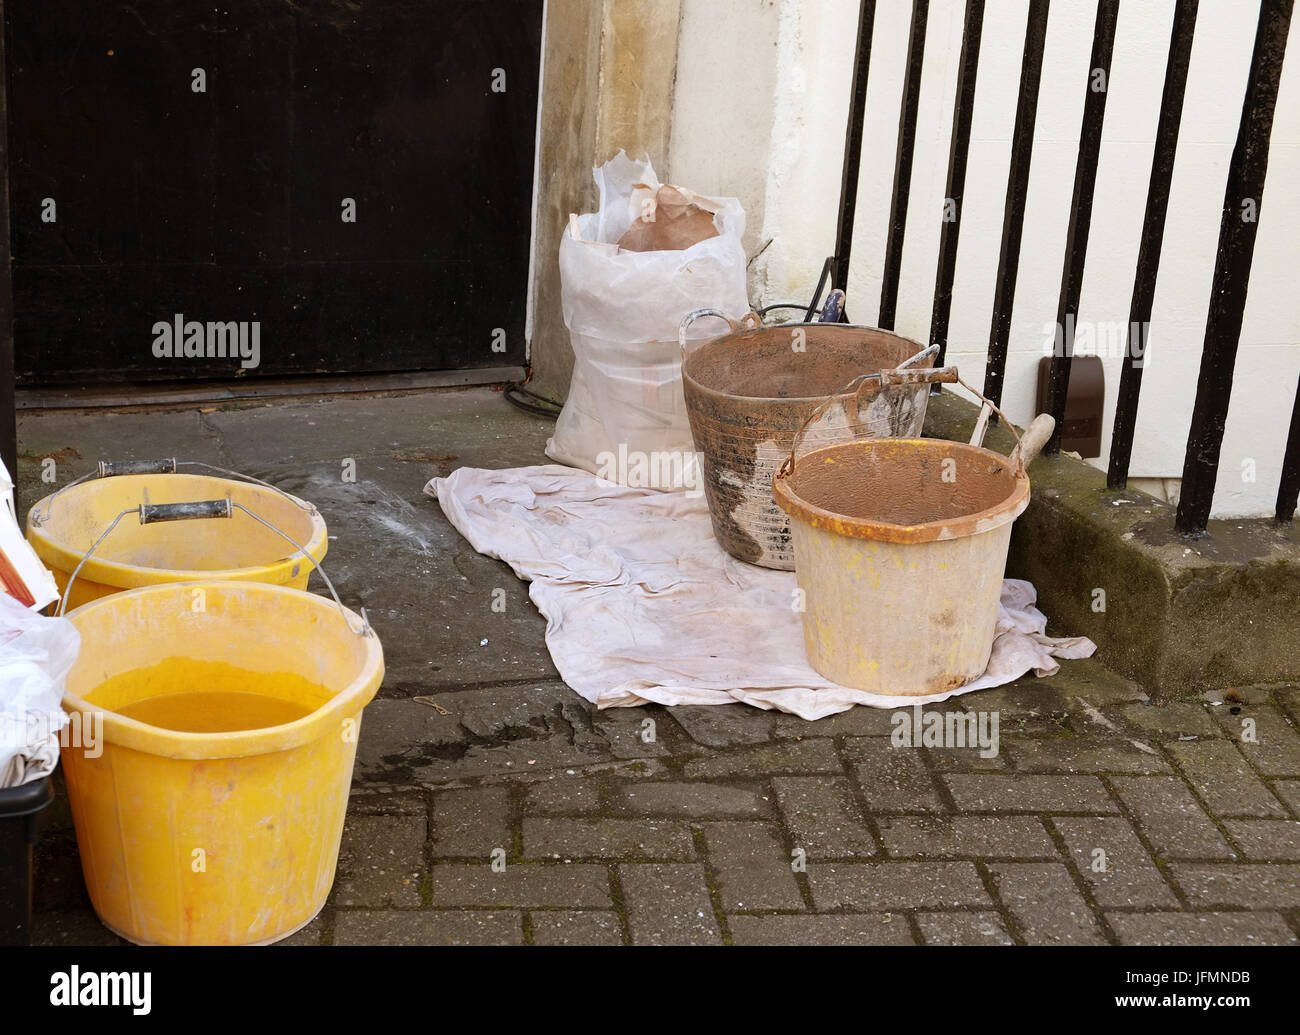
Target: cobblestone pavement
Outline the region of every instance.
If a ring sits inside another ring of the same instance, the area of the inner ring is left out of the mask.
[[[334,402],[210,415],[155,415],[131,425],[142,446],[119,455],[156,454],[155,436],[191,434],[204,454],[313,498],[339,537],[329,558],[347,603],[367,606],[385,644],[390,676],[365,715],[336,887],[323,913],[288,944],[1294,944],[1300,924],[1300,687],[1247,687],[1158,705],[1095,658],[924,711],[997,713],[1000,751],[986,758],[978,748],[893,746],[894,713],[859,708],[815,723],[738,706],[595,710],[556,679],[542,640],[544,623],[505,566],[473,553],[418,490],[427,476],[460,463],[497,467],[538,461],[548,425],[505,409],[490,392]],[[47,813],[37,858],[36,941],[59,944],[116,942],[89,910],[63,795]],[[57,414],[24,420],[23,436],[31,451],[75,446],[91,433]],[[328,478],[338,456],[358,457],[356,485]],[[506,589],[506,612],[490,611],[492,589]]]

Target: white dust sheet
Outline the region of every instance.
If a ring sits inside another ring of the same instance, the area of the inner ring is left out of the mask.
[[[530,585],[530,598],[547,620],[546,641],[559,673],[572,689],[601,708],[637,706],[652,702],[668,705],[711,705],[738,702],[815,719],[860,705],[889,709],[936,701],[1013,681],[1032,669],[1041,677],[1058,672],[1057,658],[1088,658],[1096,648],[1086,637],[1056,639],[1045,636],[1046,618],[1034,605],[1037,593],[1028,581],[1004,580],[993,651],[985,674],[961,688],[925,697],[884,696],[842,687],[823,678],[806,662],[800,615],[792,609],[795,573],[765,569],[733,559],[715,542],[704,496],[625,487],[569,467],[549,465],[503,470],[464,468],[429,482],[424,491],[437,499],[449,520],[478,552],[504,561]]]

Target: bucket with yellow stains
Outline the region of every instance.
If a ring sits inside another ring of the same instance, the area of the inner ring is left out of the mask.
[[[64,705],[77,732],[62,757],[86,885],[96,912],[108,928],[137,944],[234,945],[276,942],[309,923],[322,907],[333,883],[363,707],[372,700],[384,676],[381,644],[364,619],[330,600],[283,586],[244,582],[201,581],[144,587],[93,600],[68,615],[83,637],[80,657],[68,676]]]
[[[306,589],[313,567],[323,559],[328,545],[327,525],[312,504],[254,479],[205,464],[171,459],[154,461],[106,461],[99,463],[97,476],[71,483],[32,506],[27,523],[27,540],[53,574],[61,592],[67,592],[69,609],[122,590],[161,583],[211,579],[264,582]],[[196,501],[229,499],[228,521],[120,520],[142,506],[159,510]],[[186,465],[227,473],[235,478],[180,472]]]

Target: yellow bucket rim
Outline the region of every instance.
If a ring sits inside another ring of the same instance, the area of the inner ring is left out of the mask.
[[[239,593],[290,595],[311,600],[325,612],[323,618],[337,623],[342,635],[361,636],[365,640],[366,656],[360,673],[342,690],[314,711],[287,724],[242,731],[199,733],[170,730],[133,719],[95,705],[73,692],[65,692],[62,702],[65,713],[99,713],[103,718],[103,737],[106,742],[157,756],[189,760],[205,760],[246,757],[290,750],[315,741],[341,726],[343,720],[357,715],[375,696],[385,676],[381,641],[361,616],[325,597],[275,584],[238,582]],[[134,589],[87,602],[66,615],[74,624],[97,609],[118,607],[137,597],[201,588],[214,594],[235,589],[231,581],[204,580],[181,584],[168,583]],[[362,633],[353,632],[352,623],[365,626]]]
[[[304,562],[300,554],[292,552],[267,564],[225,569],[173,569],[142,566],[91,556],[82,568],[77,581],[130,589],[164,583],[176,583],[211,580],[285,583],[297,577],[293,566]],[[50,537],[44,526],[33,523],[33,516],[49,504],[55,494],[49,494],[29,509],[26,525],[26,538],[42,561],[49,567],[69,576],[85,555]],[[323,517],[310,502],[288,493],[283,494],[301,505],[308,514],[312,527],[312,536],[302,544],[314,565],[324,560],[328,547],[328,530]],[[186,475],[191,478],[201,478],[224,485],[230,480],[206,475]],[[292,547],[286,542],[286,549],[292,551]]]

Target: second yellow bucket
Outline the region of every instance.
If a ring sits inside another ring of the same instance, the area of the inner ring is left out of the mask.
[[[144,504],[152,507],[228,498],[234,505],[227,521],[121,521],[86,560],[68,596],[68,609],[122,590],[157,584],[209,579],[263,582],[305,590],[313,567],[326,553],[328,538],[324,520],[311,504],[263,483],[176,472],[177,461],[102,462],[98,478],[71,485],[39,501],[28,514],[27,539],[64,592],[72,572],[120,514]],[[303,547],[312,560],[306,561],[286,536]],[[134,470],[158,473],[115,473]]]
[[[82,637],[82,653],[68,676],[63,708],[77,717],[81,743],[64,749],[62,758],[87,890],[99,918],[116,933],[141,944],[233,945],[275,942],[307,924],[322,907],[333,883],[363,708],[374,697],[383,677],[382,646],[364,619],[331,600],[285,587],[254,583],[205,581],[160,585],[120,593],[86,604],[69,615]],[[102,736],[92,745],[84,734],[102,721]]]

